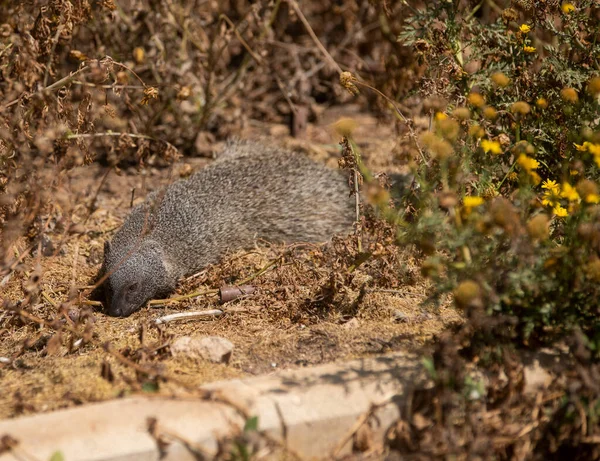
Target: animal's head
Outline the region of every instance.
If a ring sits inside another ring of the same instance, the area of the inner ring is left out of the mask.
[[[144,241],[137,247],[116,255],[111,247],[111,245],[107,240],[104,247],[104,261],[102,273],[108,275],[104,283],[104,288],[106,300],[106,311],[109,315],[125,317],[140,309],[147,301],[157,296],[164,294],[169,291],[168,276],[165,266],[163,254],[158,244],[152,241]]]

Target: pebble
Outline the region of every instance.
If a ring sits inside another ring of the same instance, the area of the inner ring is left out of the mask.
[[[216,363],[222,363],[227,364],[230,360],[233,352],[234,346],[230,341],[224,338],[216,336],[210,336],[196,337],[184,336],[174,341],[170,348],[171,352],[174,356],[186,356],[198,359],[204,359]]]

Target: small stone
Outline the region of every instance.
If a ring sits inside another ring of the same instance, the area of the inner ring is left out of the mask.
[[[74,308],[70,308],[67,312],[68,317],[74,322],[76,323],[79,321],[80,317],[80,309]]]
[[[204,359],[216,363],[229,363],[234,347],[230,341],[224,338],[215,336],[195,337],[184,336],[176,340],[170,347],[171,352],[174,356],[183,355],[198,359]]]
[[[523,370],[525,381],[524,394],[534,394],[540,391],[546,390],[553,380],[552,375],[540,365],[539,361],[536,358],[531,365],[525,366]]]
[[[359,320],[355,317],[352,318],[343,324],[343,328],[347,329],[348,330],[356,329],[359,325]]]
[[[404,323],[409,321],[409,316],[402,312],[398,310],[394,310],[393,315],[393,320],[396,322],[400,323]]]

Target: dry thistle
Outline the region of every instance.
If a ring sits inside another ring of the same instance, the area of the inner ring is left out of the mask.
[[[354,96],[358,95],[360,92],[358,88],[355,83],[357,80],[351,72],[342,72],[340,75],[340,83],[348,92]]]

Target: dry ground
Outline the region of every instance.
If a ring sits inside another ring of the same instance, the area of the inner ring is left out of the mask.
[[[348,270],[355,254],[354,238],[338,239],[326,246],[299,246],[292,248],[257,246],[256,250],[238,253],[180,284],[178,295],[233,283],[259,271],[265,265],[284,255],[274,267],[251,282],[258,288],[255,294],[228,304],[223,317],[154,326],[153,320],[168,313],[217,307],[217,297],[202,297],[166,307],[145,308],[126,319],[110,318],[95,310],[75,329],[87,326],[87,342],[78,347],[70,347],[70,341],[81,336],[64,331],[59,338],[51,328],[0,310],[0,389],[0,419],[118,397],[135,392],[160,392],[170,395],[180,393],[181,385],[170,379],[154,379],[154,375],[172,377],[191,385],[244,376],[419,347],[461,317],[452,307],[421,306],[429,291],[410,257],[384,237],[385,230],[375,228],[369,232],[378,233],[377,256],[352,272]],[[189,170],[204,167],[210,159],[185,159],[170,169],[147,168],[143,174],[132,168],[117,175],[111,172],[97,195],[97,210],[82,224],[84,233],[68,236],[58,255],[40,258],[41,292],[37,306],[27,312],[42,319],[68,322],[59,310],[72,288],[88,285],[100,266],[103,242],[122,223],[130,207],[132,188],[139,201],[148,192]],[[338,136],[333,133],[330,124],[353,109],[324,111],[318,126],[309,125],[305,141],[289,138],[286,126],[250,122],[240,137],[269,137],[270,142],[297,148],[335,167]],[[355,134],[360,143],[367,165],[375,171],[394,171],[400,168],[394,154],[397,137],[386,124],[379,125],[373,117],[353,113],[359,125]],[[170,356],[168,349],[169,342],[184,335],[217,335],[227,338],[236,346],[231,362],[227,365]],[[107,169],[97,164],[72,170],[64,180],[80,210],[80,221],[86,214],[86,201],[95,194]],[[31,274],[15,272],[1,287],[2,297],[14,302],[21,300]],[[49,219],[49,235],[57,249],[64,232]],[[372,250],[376,238],[365,238],[366,246]],[[27,246],[24,241],[15,251],[19,255]],[[108,353],[106,344],[119,353]]]

